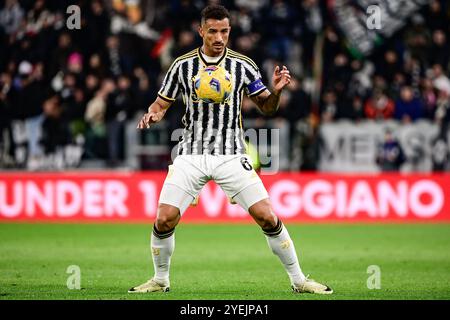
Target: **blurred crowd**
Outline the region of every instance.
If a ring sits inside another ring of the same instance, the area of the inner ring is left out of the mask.
[[[409,18],[407,26],[383,43],[370,57],[353,57],[345,44],[345,38],[337,27],[326,1],[310,0],[169,0],[96,0],[92,1],[40,0],[3,0],[0,6],[0,167],[25,167],[33,169],[43,157],[63,152],[65,157],[77,160],[102,159],[112,166],[119,165],[125,156],[125,125],[144,112],[155,97],[162,77],[174,58],[200,45],[201,40],[197,33],[200,11],[207,3],[222,3],[232,14],[231,48],[252,58],[260,67],[265,82],[269,85],[274,65],[287,65],[293,75],[293,80],[283,96],[277,118],[289,124],[291,141],[306,148],[313,143],[321,123],[345,119],[359,121],[365,119],[383,120],[392,119],[405,123],[427,118],[445,129],[450,120],[450,30],[449,3],[444,0],[433,0],[419,12]],[[182,101],[177,101],[166,116],[169,130],[181,127]],[[80,29],[69,29],[66,23],[70,14],[65,10],[74,3],[81,8]],[[243,104],[243,118],[264,122],[269,120],[262,116],[250,100],[246,99]],[[313,167],[303,160],[307,169]],[[305,139],[295,139],[300,133]]]

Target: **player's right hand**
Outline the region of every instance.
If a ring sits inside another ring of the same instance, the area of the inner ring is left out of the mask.
[[[144,129],[149,128],[151,124],[159,122],[163,117],[163,112],[149,112],[145,114],[144,114],[140,121],[137,127],[139,129]]]

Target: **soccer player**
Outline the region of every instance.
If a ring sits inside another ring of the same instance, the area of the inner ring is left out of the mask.
[[[177,156],[171,166],[161,191],[156,218],[151,237],[151,250],[155,273],[153,277],[145,283],[129,289],[129,293],[164,292],[168,291],[170,286],[169,275],[170,264],[175,244],[175,228],[186,209],[195,200],[202,188],[211,179],[220,185],[230,199],[237,203],[247,211],[261,228],[273,253],[279,258],[289,277],[293,291],[299,293],[329,294],[333,292],[331,288],[306,277],[300,268],[294,245],[287,230],[279,218],[273,212],[268,194],[261,180],[251,165],[251,160],[245,152],[241,115],[242,96],[244,91],[265,115],[272,115],[277,111],[282,91],[291,79],[288,69],[276,67],[272,77],[272,92],[263,84],[258,67],[251,59],[227,48],[227,44],[231,29],[229,12],[221,5],[210,5],[202,10],[201,25],[198,31],[203,40],[202,46],[176,59],[168,70],[157,97],[138,124],[138,129],[144,129],[161,120],[174,101],[180,93],[187,108],[183,120],[184,128],[182,137],[179,142]],[[203,69],[212,66],[224,68],[231,76],[232,90],[228,99],[222,103],[212,103],[203,101],[196,96],[193,78]]]

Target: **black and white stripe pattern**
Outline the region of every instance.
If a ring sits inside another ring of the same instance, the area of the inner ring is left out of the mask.
[[[229,49],[225,52],[223,57],[216,63],[207,63],[201,55],[200,49],[196,49],[175,60],[168,71],[158,94],[161,99],[172,103],[180,93],[186,106],[183,122],[184,127],[182,137],[178,145],[178,155],[186,155],[191,154],[195,155],[204,154],[222,155],[245,154],[245,144],[243,136],[241,105],[244,93],[250,96],[257,95],[265,90],[265,86],[253,92],[249,92],[247,86],[261,78],[259,70],[255,63],[249,58]],[[199,71],[208,65],[218,64],[227,70],[231,76],[232,86],[232,92],[227,102],[221,104],[215,103],[208,103],[196,100],[192,80]]]
[[[153,226],[153,230],[152,232],[154,236],[160,239],[165,239],[170,237],[174,234],[175,230],[175,228],[173,228],[167,231],[163,232],[157,230],[156,225]]]
[[[283,228],[283,224],[279,218],[277,218],[277,223],[275,227],[271,229],[263,229],[263,233],[267,236],[272,237],[277,236],[282,232]]]

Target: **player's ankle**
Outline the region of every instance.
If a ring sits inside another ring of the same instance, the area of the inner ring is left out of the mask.
[[[306,279],[307,278],[303,275],[297,275],[299,276],[292,277],[291,280],[291,284],[297,287],[305,283]]]
[[[170,283],[169,277],[160,277],[154,276],[153,279],[155,282],[162,286],[168,286]]]

